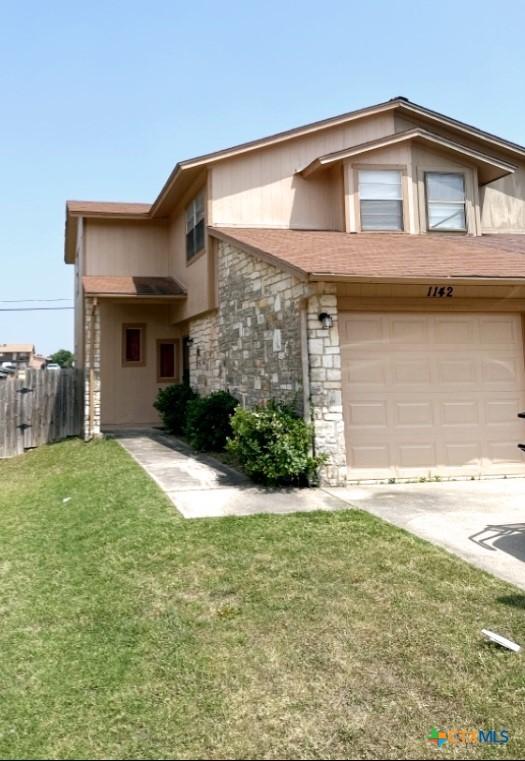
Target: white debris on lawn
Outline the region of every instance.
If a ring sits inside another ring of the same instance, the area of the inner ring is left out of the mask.
[[[481,632],[488,640],[497,644],[514,652],[520,652],[521,648],[518,644],[498,634],[487,629],[482,629]]]

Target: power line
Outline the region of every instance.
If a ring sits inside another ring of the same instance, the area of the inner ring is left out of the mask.
[[[35,299],[30,298],[26,299],[19,299],[1,300],[0,298],[0,303],[25,303],[29,302],[34,303],[55,302],[72,301],[72,298],[67,298],[45,299]]]
[[[46,311],[74,310],[74,307],[14,307],[12,308],[0,308],[0,312],[9,312]]]

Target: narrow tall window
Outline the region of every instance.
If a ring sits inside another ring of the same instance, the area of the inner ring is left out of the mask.
[[[397,170],[359,170],[359,190],[360,208],[361,230],[366,231],[403,231],[403,217],[402,182],[401,172]]]
[[[145,324],[124,324],[122,330],[122,366],[144,366],[145,362]]]
[[[455,173],[427,172],[425,176],[428,231],[466,231],[465,198],[465,184],[463,174]]]
[[[177,366],[178,358],[178,339],[159,339],[157,342],[157,378],[158,382],[164,382],[168,381],[172,382],[178,380],[179,375]]]
[[[186,208],[186,254],[188,262],[204,248],[205,236],[204,193],[202,192],[196,196]]]

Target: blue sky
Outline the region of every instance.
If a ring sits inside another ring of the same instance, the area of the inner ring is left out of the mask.
[[[64,200],[68,199],[152,201],[176,161],[400,95],[525,145],[524,50],[525,3],[520,0],[442,2],[380,0],[333,2],[198,2],[102,2],[95,0],[83,4],[51,2],[3,3],[0,20],[0,79],[2,106],[0,129],[0,308],[42,306],[47,304],[5,304],[10,299],[64,299],[72,296],[72,268],[63,264]],[[34,342],[43,353],[72,347],[72,311],[0,312],[0,342]]]

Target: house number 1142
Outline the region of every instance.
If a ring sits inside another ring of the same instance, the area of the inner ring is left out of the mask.
[[[429,286],[427,293],[427,297],[439,298],[443,298],[452,297],[454,293],[454,288],[451,286]]]

